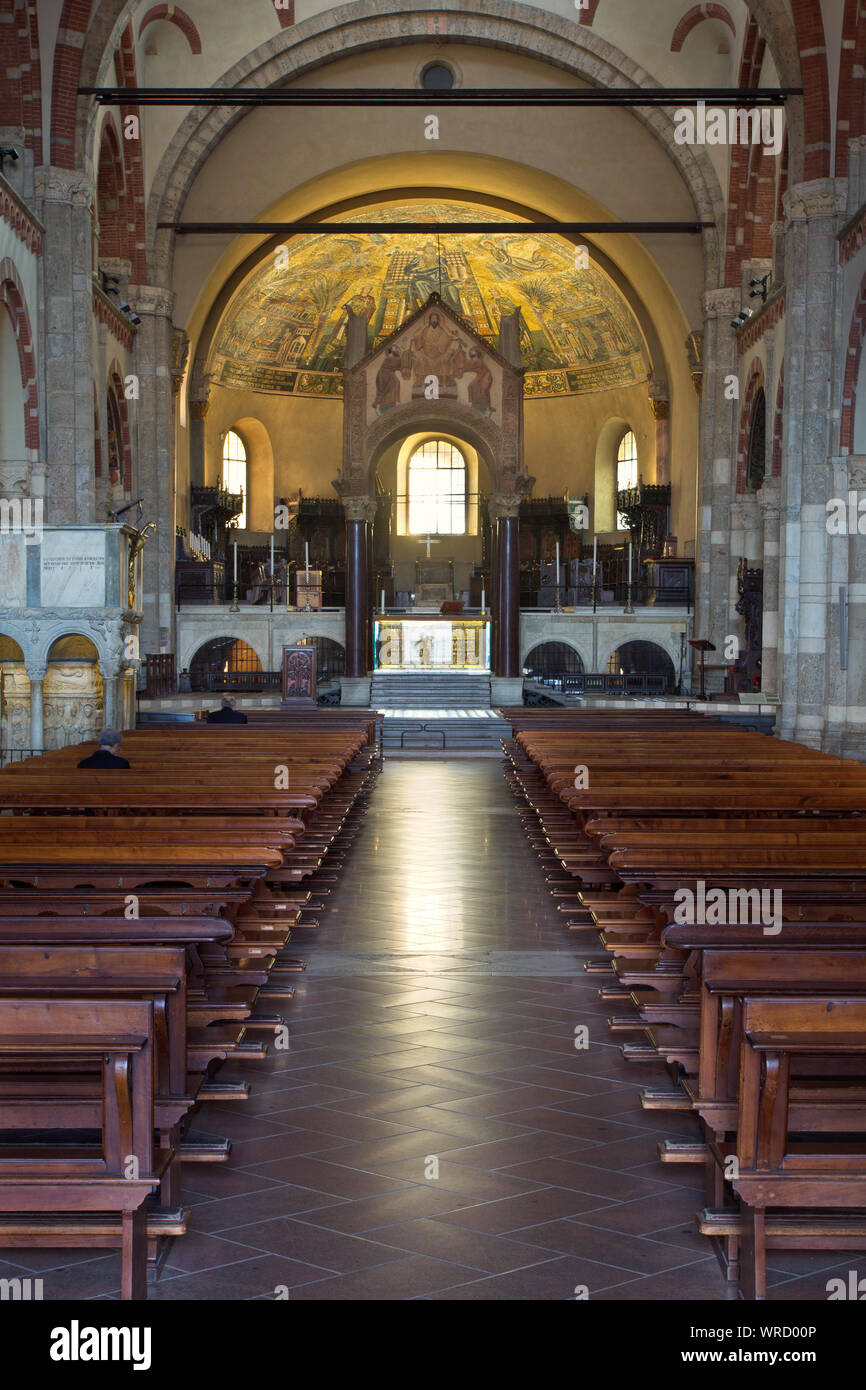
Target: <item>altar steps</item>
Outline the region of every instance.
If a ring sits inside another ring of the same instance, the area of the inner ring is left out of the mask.
[[[375,672],[372,677],[371,706],[384,711],[419,708],[427,710],[489,710],[491,702],[490,678],[488,674],[453,671],[421,671],[417,672]]]
[[[402,750],[409,753],[412,749],[437,750],[476,750],[483,751],[500,749],[501,740],[512,738],[512,725],[502,718],[498,711],[487,708],[466,709],[425,707],[385,709],[383,724],[383,745],[386,750]]]

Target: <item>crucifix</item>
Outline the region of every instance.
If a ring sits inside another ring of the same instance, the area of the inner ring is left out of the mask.
[[[429,534],[428,534],[425,539],[424,543],[426,544],[426,555],[429,560],[431,557],[431,545],[440,543],[438,539],[433,540]]]

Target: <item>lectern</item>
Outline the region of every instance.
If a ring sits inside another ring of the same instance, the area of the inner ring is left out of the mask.
[[[700,690],[699,697],[702,701],[707,699],[705,688],[705,655],[707,651],[716,651],[716,646],[706,639],[689,639],[689,645],[700,653],[700,663],[699,667],[700,675]]]
[[[298,644],[283,647],[282,680],[282,707],[291,708],[303,706],[312,707],[316,706],[316,647]]]

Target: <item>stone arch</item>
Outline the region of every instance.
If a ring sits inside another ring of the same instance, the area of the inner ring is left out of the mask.
[[[548,637],[530,643],[529,648],[521,658],[521,668],[525,669],[530,663],[530,658],[543,649],[561,647],[569,649],[577,660],[576,673],[583,673],[586,669],[585,659],[576,641],[570,638],[556,637]]]
[[[268,430],[258,418],[251,416],[244,416],[227,425],[225,433],[235,431],[243,441],[247,454],[247,531],[270,532],[274,530],[274,499],[275,487],[274,464],[274,451]],[[218,464],[218,476],[222,478],[222,452]],[[220,451],[225,437],[224,433],[220,440]]]
[[[186,377],[186,390],[191,393],[210,375],[210,356],[222,320],[234,296],[261,263],[271,258],[286,239],[278,234],[266,239],[238,264],[215,294],[198,336],[192,365]],[[591,236],[578,233],[561,233],[562,239],[572,244],[585,243],[591,247],[591,258],[611,279],[626,301],[635,318],[643,340],[648,376],[659,381],[668,381],[670,374],[669,365],[654,321],[636,284],[625,275],[607,253],[598,246]],[[483,195],[471,189],[459,187],[430,187],[425,191],[428,198],[448,200],[457,199],[496,209],[508,217],[543,220],[543,214],[538,207]],[[399,197],[418,197],[418,189],[384,187],[363,197],[317,207],[308,220],[323,221]]]
[[[597,532],[616,530],[616,472],[616,453],[620,441],[629,430],[633,430],[633,424],[623,417],[616,416],[608,419],[599,432],[596,443],[593,498],[593,530]]]
[[[508,50],[532,48],[553,66],[601,86],[649,86],[646,72],[606,40],[574,23],[531,7],[498,0],[485,0],[483,10],[470,0],[465,10],[449,12],[449,39]],[[415,0],[394,14],[387,0],[371,0],[361,20],[353,17],[335,29],[331,12],[313,17],[268,41],[224,74],[220,85],[275,86],[334,59],[372,48],[430,40],[427,25],[429,6]],[[244,114],[232,108],[196,108],[189,114],[168,147],[154,176],[149,203],[149,244],[152,250],[151,284],[170,281],[174,234],[168,229],[158,229],[158,223],[177,220],[196,175],[216,145]],[[661,143],[689,189],[699,217],[722,224],[723,196],[714,169],[704,151],[675,143],[673,116],[659,108],[636,108],[634,114]],[[719,248],[715,228],[706,228],[704,238],[707,287],[716,287],[720,271]],[[753,0],[774,7],[779,0]]]
[[[23,397],[25,447],[29,450],[39,451],[39,417],[37,377],[33,337],[23,284],[17,269],[11,259],[5,257],[0,263],[0,301],[5,307],[11,321],[17,347]]]
[[[599,662],[599,671],[604,672],[613,656],[627,648],[632,647],[651,648],[660,653],[670,665],[670,670],[665,669],[671,689],[676,685],[678,664],[680,654],[678,640],[675,648],[673,636],[660,640],[656,637],[638,637],[630,638],[626,641],[618,640],[612,643],[606,654]]]
[[[494,489],[502,486],[499,432],[490,422],[480,417],[477,412],[456,402],[439,402],[417,401],[398,407],[378,419],[367,431],[367,491],[374,496],[376,469],[383,453],[392,444],[412,434],[444,434],[463,439],[475,449],[486,466]]]
[[[705,3],[694,6],[682,16],[675,29],[671,42],[670,51],[678,53],[682,51],[685,40],[695,27],[706,20],[717,19],[726,24],[734,35],[736,35],[736,26],[727,9],[722,5],[715,3]]]
[[[112,654],[109,650],[108,639],[98,628],[86,623],[58,619],[39,626],[40,630],[31,650],[26,653],[27,660],[44,665],[48,663],[52,649],[60,639],[71,637],[86,639],[96,649],[97,659],[100,663],[110,661]]]
[[[253,633],[243,634],[225,632],[204,637],[199,633],[193,633],[187,636],[184,649],[179,662],[181,669],[191,670],[193,662],[197,655],[212,643],[229,642],[242,645],[250,649],[259,661],[259,667],[263,672],[266,668],[266,656],[263,656],[260,643],[263,639],[266,643],[266,638],[260,639]]]
[[[849,167],[849,140],[858,138],[863,134],[866,115],[866,14],[861,0],[845,0],[838,86],[835,155],[835,177],[847,178]]]
[[[764,364],[760,358],[754,358],[751,364],[741,412],[738,442],[736,491],[738,495],[747,493],[747,464],[753,405],[757,391],[765,389]]]
[[[202,52],[201,38],[197,26],[189,14],[179,6],[164,4],[159,4],[147,11],[140,21],[138,31],[139,39],[147,27],[156,22],[162,21],[172,24],[180,30],[187,39],[192,54],[197,55]]]

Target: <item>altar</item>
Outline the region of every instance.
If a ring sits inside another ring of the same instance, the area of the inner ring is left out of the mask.
[[[488,616],[467,618],[433,613],[409,617],[376,617],[373,626],[375,669],[383,671],[460,670],[479,672],[490,672],[491,638],[491,620]]]

